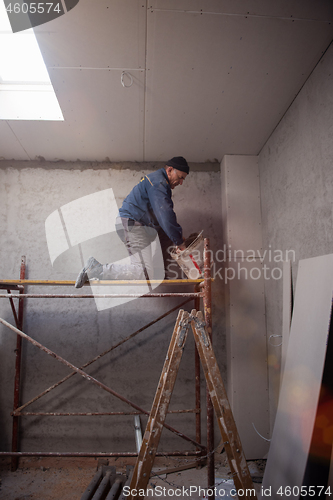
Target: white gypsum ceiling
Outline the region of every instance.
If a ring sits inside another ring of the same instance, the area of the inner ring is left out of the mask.
[[[64,121],[0,120],[0,158],[22,160],[44,159],[50,161],[163,161],[180,154],[192,162],[220,161],[225,154],[258,154],[331,42],[333,35],[333,2],[329,0],[149,0],[80,0],[76,6],[66,14],[35,29],[39,45],[64,116]]]

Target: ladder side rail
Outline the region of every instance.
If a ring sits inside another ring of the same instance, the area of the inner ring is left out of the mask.
[[[236,489],[242,491],[242,498],[256,498],[255,491],[234,419],[225,388],[207,330],[206,330],[203,316],[201,312],[192,311],[191,315],[193,318],[191,324],[194,337],[199,353],[208,388],[217,419],[227,456]]]
[[[176,322],[157,389],[143,439],[141,448],[136,463],[130,485],[129,500],[137,498],[144,498],[146,489],[162,432],[168,408],[178,371],[189,326],[188,319],[189,313],[180,309]]]

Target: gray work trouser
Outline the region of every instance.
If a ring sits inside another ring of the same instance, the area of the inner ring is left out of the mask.
[[[164,279],[164,273],[163,257],[160,249],[158,235],[156,230],[150,227],[145,226],[131,219],[117,217],[116,222],[116,226],[117,234],[126,246],[130,259],[130,264],[112,263],[103,265],[103,279],[107,280],[156,279]],[[152,244],[156,239],[157,243],[157,256],[153,255]]]

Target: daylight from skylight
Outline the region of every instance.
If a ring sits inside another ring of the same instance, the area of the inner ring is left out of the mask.
[[[5,120],[64,120],[63,116],[38,45],[34,32],[32,28],[18,33],[13,33],[10,24],[3,0],[0,0],[0,119]]]

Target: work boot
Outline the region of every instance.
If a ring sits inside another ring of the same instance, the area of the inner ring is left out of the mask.
[[[102,277],[103,271],[103,266],[93,257],[89,257],[83,268],[80,272],[77,278],[75,285],[76,288],[81,288],[84,284],[84,283],[90,279],[99,279]]]

